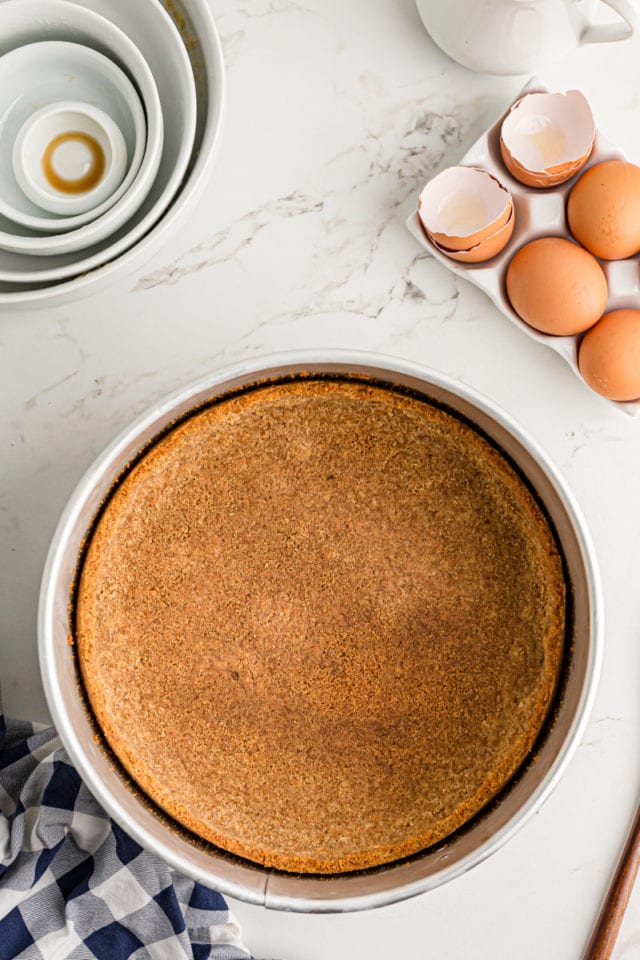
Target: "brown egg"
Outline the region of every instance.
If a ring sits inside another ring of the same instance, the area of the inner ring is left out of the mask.
[[[606,314],[584,337],[580,346],[578,359],[580,371],[587,384],[597,393],[612,400],[627,401],[640,399],[640,310],[621,309]]]
[[[507,270],[506,281],[507,294],[514,310],[529,325],[542,332],[556,336],[577,334],[586,330],[598,321],[605,310],[608,294],[607,282],[603,270],[593,256],[573,242],[557,237],[537,239],[521,248],[512,259]]]
[[[585,172],[571,190],[567,211],[569,225],[574,237],[588,250],[596,256],[606,260],[623,259],[640,252],[640,167],[625,161],[614,160],[597,164]]]

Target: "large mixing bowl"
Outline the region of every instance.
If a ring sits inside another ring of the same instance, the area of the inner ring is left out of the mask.
[[[560,779],[583,731],[594,696],[602,650],[602,600],[593,549],[582,516],[566,484],[540,448],[508,416],[483,397],[444,376],[413,363],[372,354],[328,351],[296,353],[221,370],[178,392],[139,418],[106,449],[79,483],[66,508],[53,539],[44,574],[39,614],[39,650],[42,674],[50,709],[63,743],[89,789],[118,823],[137,841],[179,871],[229,895],[272,908],[301,911],[341,911],[370,908],[419,894],[458,876],[486,858],[512,836],[541,805]],[[204,845],[196,845],[189,835],[151,811],[144,797],[127,786],[112,760],[97,743],[78,680],[72,652],[68,644],[70,599],[80,551],[93,518],[115,479],[143,447],[166,427],[191,409],[232,388],[299,371],[363,375],[398,384],[443,403],[485,432],[519,468],[536,492],[554,527],[566,562],[572,612],[565,667],[550,722],[529,763],[486,810],[448,840],[408,860],[371,871],[334,877],[293,876],[254,865]]]

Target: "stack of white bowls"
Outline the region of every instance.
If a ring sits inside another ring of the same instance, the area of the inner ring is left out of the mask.
[[[213,162],[221,128],[224,94],[224,67],[218,36],[206,0],[170,0],[171,16],[158,0],[0,0],[0,307],[30,307],[67,302],[101,288],[151,255],[196,203]]]

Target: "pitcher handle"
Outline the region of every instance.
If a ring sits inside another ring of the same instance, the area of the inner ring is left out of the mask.
[[[581,37],[581,44],[607,42],[611,42],[628,39],[640,31],[640,14],[636,5],[632,0],[601,0],[618,13],[624,22],[589,26],[585,30]]]

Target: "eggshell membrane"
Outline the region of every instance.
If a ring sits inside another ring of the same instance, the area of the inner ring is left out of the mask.
[[[463,166],[454,166],[443,171],[425,185],[419,197],[419,216],[426,231],[436,244],[447,251],[468,251],[496,235],[512,216],[513,208],[512,199],[507,189],[491,174],[479,168]]]
[[[430,238],[439,251],[454,260],[466,263],[478,263],[490,260],[502,251],[511,238],[515,223],[515,214],[512,206],[510,219],[492,236],[481,242],[469,250],[454,251],[442,246],[429,234]]]
[[[567,207],[567,217],[572,234],[583,246],[597,257],[607,260],[624,259],[640,252],[640,167],[627,161],[611,160],[595,165],[585,172],[571,190]]]
[[[630,401],[640,399],[640,310],[620,309],[607,314],[585,334],[580,346],[578,360],[580,371],[586,383],[597,393],[611,400],[620,401]]]
[[[534,93],[526,95],[514,104],[502,124],[500,143],[501,155],[506,168],[515,179],[527,186],[545,188],[565,182],[582,169],[592,152],[595,136],[595,122],[589,105],[582,92],[573,90],[563,93]]]
[[[606,307],[608,290],[605,274],[596,259],[578,245],[564,238],[549,237],[535,240],[522,247],[513,257],[507,270],[506,279],[507,294],[513,308],[520,318],[536,330],[555,336],[575,335],[589,329],[600,319]]]

